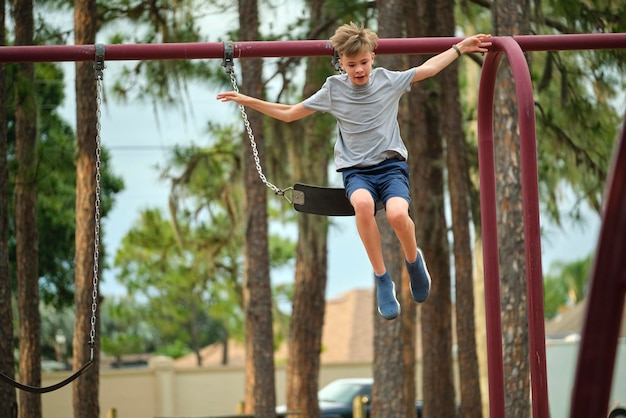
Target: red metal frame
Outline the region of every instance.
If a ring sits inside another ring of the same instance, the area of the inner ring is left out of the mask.
[[[105,57],[107,61],[128,60],[202,59],[224,58],[224,45],[220,42],[202,43],[127,44],[112,44],[105,47]],[[613,34],[563,35],[525,35],[511,37],[526,51],[602,49],[615,49],[626,48],[626,33]],[[302,40],[300,41],[254,41],[234,42],[234,58],[271,57],[296,57],[333,55],[333,49],[328,40]],[[0,62],[43,62],[88,61],[95,59],[95,45],[64,45],[62,46],[0,46]],[[380,39],[376,54],[422,54],[437,53],[447,49],[454,43],[460,42],[463,38],[453,37],[435,37],[431,38],[402,38]],[[493,37],[497,41],[501,37]]]
[[[512,65],[518,100],[525,245],[527,280],[533,418],[549,418],[548,405],[540,231],[534,102],[529,70],[523,52],[538,51],[601,49],[626,49],[626,33],[613,34],[533,35],[493,38],[493,47],[485,59],[479,88],[478,115],[480,185],[484,258],[490,413],[491,417],[504,417],[503,366],[496,208],[493,121],[493,103],[496,73],[503,53]],[[594,266],[571,406],[570,417],[575,418],[606,416],[617,347],[617,340],[626,289],[626,119],[607,188],[605,213]],[[105,60],[224,59],[224,43],[180,43],[176,44],[133,44],[105,46]],[[235,58],[329,56],[333,54],[332,46],[327,40],[233,42]],[[95,45],[68,45],[64,46],[0,46],[0,62],[54,62],[95,60]],[[380,39],[377,54],[420,54],[439,53],[463,38],[434,38]]]
[[[502,38],[494,42],[493,51],[485,60],[479,91],[479,115],[478,119],[481,214],[483,237],[485,288],[486,305],[489,311],[487,332],[490,392],[490,417],[505,417],[502,357],[502,342],[496,208],[496,187],[494,153],[493,110],[493,100],[497,71],[503,52],[507,55],[514,77],[518,106],[525,245],[526,249],[527,305],[529,323],[530,367],[531,371],[532,407],[534,417],[549,417],[546,360],[541,257],[541,246],[535,125],[534,100],[529,68],[520,45],[511,38]]]
[[[605,203],[602,223],[590,283],[590,289],[587,295],[587,309],[579,351],[575,383],[572,392],[570,418],[606,417],[609,404],[621,319],[624,308],[626,288],[626,117],[622,127],[620,140],[617,145],[605,193]]]

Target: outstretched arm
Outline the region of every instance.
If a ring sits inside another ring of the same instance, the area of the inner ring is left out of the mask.
[[[492,44],[490,40],[491,35],[479,34],[465,39],[449,49],[431,58],[416,68],[416,72],[412,82],[416,82],[434,76],[458,58],[460,54],[478,52],[488,52],[487,47]]]
[[[315,112],[314,110],[307,109],[300,103],[294,105],[290,105],[268,102],[236,92],[226,92],[217,94],[217,99],[223,102],[227,102],[232,101],[243,106],[252,108],[266,115],[279,120],[287,122],[291,122],[305,117]]]

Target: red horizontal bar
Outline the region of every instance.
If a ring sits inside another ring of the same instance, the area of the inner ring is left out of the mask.
[[[105,60],[154,60],[177,59],[224,59],[224,45],[220,41],[211,43],[173,43],[151,44],[113,44],[105,46]],[[559,35],[527,35],[514,37],[524,51],[571,50],[590,49],[617,49],[626,48],[626,33],[612,34]],[[271,57],[291,57],[330,56],[334,52],[329,40],[301,40],[299,41],[256,41],[234,42],[234,58]],[[0,62],[44,62],[89,61],[95,59],[95,45],[65,45],[61,46],[0,46]],[[431,38],[394,38],[380,39],[376,54],[433,54],[447,49],[453,44],[463,40],[458,37],[433,37]],[[494,50],[498,50],[498,37],[494,37]]]
[[[600,34],[572,34],[550,35],[529,35],[515,36],[514,38],[519,44],[524,51],[547,51],[570,50],[609,49],[622,49],[626,48],[626,33],[604,33]]]

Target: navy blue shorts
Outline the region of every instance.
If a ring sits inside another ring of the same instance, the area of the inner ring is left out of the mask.
[[[348,199],[350,199],[352,193],[358,189],[365,189],[369,191],[375,202],[380,201],[385,205],[390,198],[395,197],[401,197],[410,203],[409,184],[409,174],[408,165],[405,161],[397,159],[389,159],[377,165],[363,168],[349,168],[342,171],[344,185]]]

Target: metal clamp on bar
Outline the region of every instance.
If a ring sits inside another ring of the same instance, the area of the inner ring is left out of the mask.
[[[105,48],[104,44],[96,44],[95,49],[95,65],[96,79],[103,80],[103,71],[105,67],[104,61],[105,53]]]
[[[224,44],[224,57],[222,65],[227,73],[233,73],[234,69],[234,43],[231,41],[226,41],[222,44]]]
[[[340,59],[340,58],[336,50],[333,50],[333,58],[332,56],[331,62],[336,72],[337,71],[338,73],[342,73],[344,72],[341,66]]]

